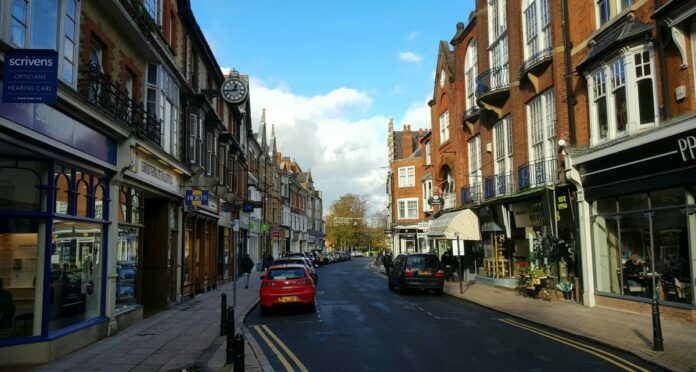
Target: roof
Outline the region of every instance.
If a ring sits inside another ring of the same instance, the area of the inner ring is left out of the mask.
[[[617,47],[649,35],[654,26],[650,24],[643,23],[636,19],[633,13],[629,12],[609,27],[590,40],[591,49],[586,58],[577,66],[577,70],[581,71],[585,69],[596,61],[609,54],[616,51]]]

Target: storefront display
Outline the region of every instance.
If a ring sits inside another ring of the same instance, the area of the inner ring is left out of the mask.
[[[115,291],[116,305],[116,311],[128,310],[139,303],[139,286],[141,250],[141,244],[142,232],[144,227],[143,222],[144,209],[143,204],[143,191],[125,184],[120,187],[118,216],[119,224],[117,241],[116,268],[117,274]]]

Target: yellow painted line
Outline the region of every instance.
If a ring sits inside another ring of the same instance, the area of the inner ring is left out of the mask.
[[[554,340],[596,356],[626,371],[635,371],[648,372],[648,370],[636,365],[629,361],[603,350],[554,334],[516,321],[511,319],[499,319],[500,321],[529,331]]]
[[[290,372],[294,372],[294,370],[290,364],[287,360],[282,354],[268,338],[264,333],[260,326],[252,326],[256,331],[266,343],[272,351],[278,358],[283,366]]]
[[[265,325],[260,326],[276,341],[286,353],[295,363],[302,372],[308,372],[308,370],[283,342]]]

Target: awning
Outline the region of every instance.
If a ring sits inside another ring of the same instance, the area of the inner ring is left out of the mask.
[[[460,240],[471,240],[476,241],[481,240],[479,228],[479,221],[477,216],[471,209],[466,209],[458,211],[446,213],[434,220],[427,235],[436,237],[441,235],[447,239],[457,239],[456,233]]]

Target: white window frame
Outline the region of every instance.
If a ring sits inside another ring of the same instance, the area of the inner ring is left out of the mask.
[[[425,165],[430,165],[432,164],[431,147],[431,142],[427,142],[425,145],[425,150],[426,154]]]
[[[161,147],[168,153],[178,159],[179,145],[179,88],[176,82],[166,70],[161,65],[149,63],[146,69],[146,98],[144,103],[146,111],[162,120],[161,131]],[[155,108],[149,108],[148,105],[152,105]]]
[[[512,173],[513,156],[512,139],[512,129],[510,116],[507,116],[493,126],[493,145],[494,167],[494,173],[497,175],[507,174]]]
[[[80,28],[81,0],[43,0],[52,5],[58,2],[57,11],[60,15],[56,21],[55,40],[55,45],[49,48],[58,51],[58,78],[72,88],[76,88],[78,71]],[[0,14],[0,34],[8,44],[20,49],[47,49],[46,46],[33,45],[32,34],[34,30],[33,10],[39,3],[35,0],[24,0],[25,20],[19,20],[14,17],[12,1],[4,1],[2,7],[6,7],[6,14]],[[13,42],[13,20],[20,22],[23,27],[23,43],[17,43]],[[74,15],[68,16],[67,11],[70,3],[74,4]],[[73,24],[73,34],[71,38],[66,27],[68,23]],[[38,25],[40,29],[45,29],[45,25]],[[66,55],[65,51],[72,51]],[[45,11],[39,13],[45,15]]]
[[[544,50],[552,47],[550,12],[550,0],[523,0],[522,7],[522,13],[524,49],[524,60],[527,60]]]
[[[469,180],[469,187],[477,187],[478,196],[481,197],[482,187],[482,175],[481,152],[481,148],[480,135],[476,135],[467,142],[468,150],[468,162],[469,172],[468,176]]]
[[[623,48],[619,55],[608,61],[604,61],[593,70],[585,74],[588,82],[588,97],[590,117],[590,146],[594,146],[645,130],[659,125],[659,117],[657,87],[656,82],[654,49],[651,44],[643,44],[635,46]],[[653,121],[641,123],[640,99],[638,90],[639,82],[646,79],[651,79],[653,102]],[[627,121],[625,130],[620,130],[617,120],[617,111],[615,93],[622,83],[625,88]],[[607,124],[606,135],[602,136],[599,126],[598,116],[599,112],[598,100],[603,97],[606,101],[606,110]],[[623,82],[618,82],[617,77],[621,75],[614,72],[618,70],[617,63],[623,63],[623,70],[625,74]],[[647,63],[641,63],[639,67],[635,62],[644,62],[644,56],[648,57]]]
[[[440,140],[441,144],[446,142],[449,141],[450,137],[450,119],[449,110],[447,110],[441,114],[440,117],[439,121],[441,137]]]
[[[596,21],[597,29],[608,23],[618,15],[627,9],[629,9],[635,1],[633,0],[595,0],[595,5]],[[606,11],[606,19],[601,18],[605,13],[603,10],[604,8]]]
[[[162,25],[163,9],[163,2],[159,0],[143,0],[143,7],[148,15],[155,21],[157,25]]]
[[[472,109],[477,107],[475,93],[476,95],[476,80],[478,72],[477,59],[477,48],[476,50],[477,43],[475,39],[472,39],[467,48],[465,59],[465,72],[466,106],[466,110]]]
[[[400,188],[411,187],[415,187],[415,166],[409,166],[405,167],[398,167],[399,185]]]
[[[528,151],[529,151],[528,158],[530,162],[548,160],[556,157],[556,115],[554,89],[551,88],[538,95],[527,104],[528,142],[529,146]]]
[[[429,197],[430,199],[433,195],[432,179],[427,179],[422,181],[423,209],[424,212],[429,212],[433,210],[432,206],[428,203]]]
[[[398,219],[403,220],[409,220],[418,219],[418,198],[402,198],[397,200],[398,212]],[[415,204],[415,208],[413,208],[414,202]]]

